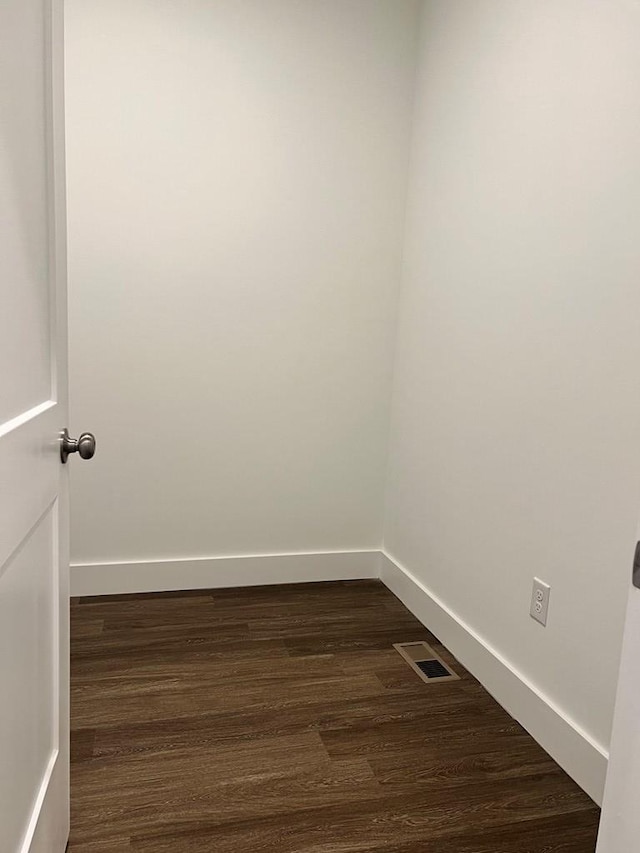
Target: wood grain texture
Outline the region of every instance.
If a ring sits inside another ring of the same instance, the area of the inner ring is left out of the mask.
[[[383,585],[374,580],[72,600],[72,830],[69,853],[375,853],[590,853],[594,852],[599,813],[594,804]],[[462,679],[427,686],[392,647],[392,642],[429,642]]]

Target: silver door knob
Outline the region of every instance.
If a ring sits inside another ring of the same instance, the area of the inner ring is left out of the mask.
[[[78,452],[82,459],[90,459],[94,456],[96,445],[95,435],[88,433],[84,433],[80,435],[78,439],[72,439],[69,435],[68,431],[65,427],[61,434],[60,441],[60,453],[62,464],[66,463],[69,454]]]

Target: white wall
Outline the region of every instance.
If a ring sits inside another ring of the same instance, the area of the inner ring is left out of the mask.
[[[627,588],[640,500],[640,296],[638,246],[640,214],[639,5],[595,0],[426,0],[412,162],[405,265],[399,324],[385,544],[386,551],[478,638],[605,754],[609,739]],[[547,629],[530,620],[528,609],[534,574],[552,585]]]
[[[419,4],[414,0],[66,0],[72,429],[95,431],[99,450],[90,466],[73,460],[72,559],[77,563],[376,548],[380,547],[394,324],[401,254]]]

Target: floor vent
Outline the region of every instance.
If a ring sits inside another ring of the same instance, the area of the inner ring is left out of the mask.
[[[394,644],[394,647],[423,681],[430,684],[437,682],[459,680],[459,678],[435,652],[431,647],[424,642]]]

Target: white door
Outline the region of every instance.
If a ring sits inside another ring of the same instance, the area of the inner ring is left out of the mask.
[[[630,589],[615,711],[609,763],[597,849],[597,853],[630,853],[640,849],[640,676],[640,590],[630,584]]]
[[[67,421],[67,398],[63,141],[62,112],[62,0],[0,0],[0,851],[6,853],[63,853],[68,835],[69,775],[67,477],[60,460],[58,434]]]

